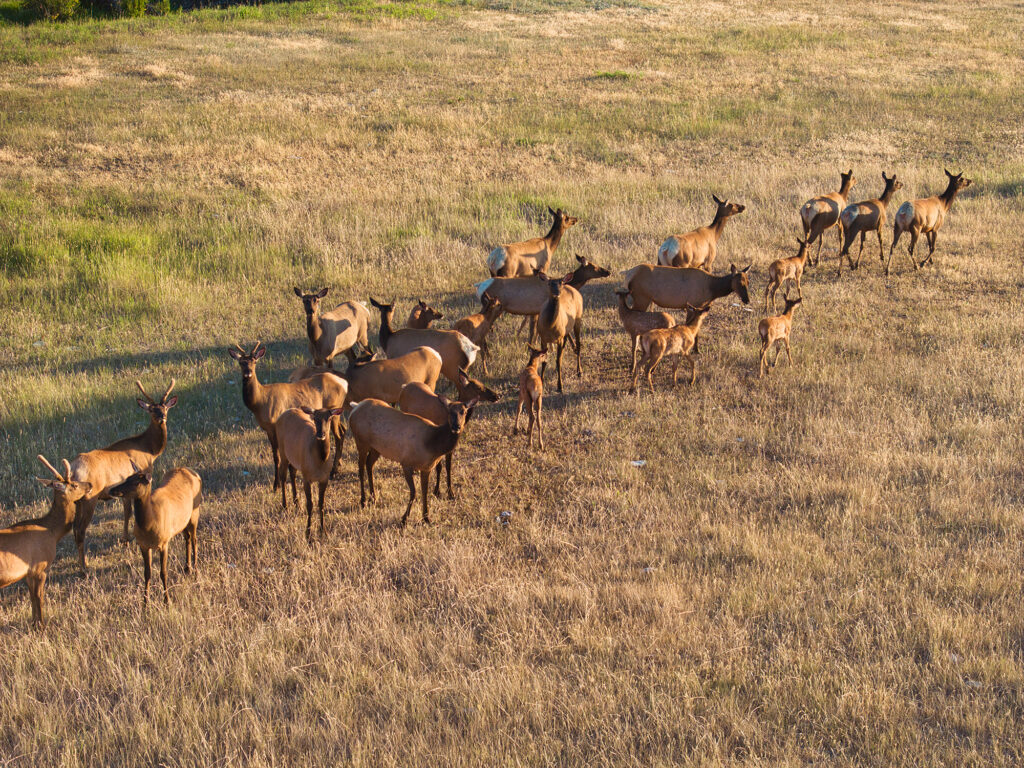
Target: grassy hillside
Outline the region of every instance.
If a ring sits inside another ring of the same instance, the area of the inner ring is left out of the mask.
[[[157,467],[192,466],[205,480],[198,573],[186,578],[174,547],[172,605],[141,609],[139,553],[119,546],[119,510],[103,504],[87,539],[93,571],[79,577],[69,536],[49,577],[50,628],[32,633],[25,587],[0,592],[0,765],[161,764],[723,764],[1016,765],[1024,758],[1024,621],[1021,617],[1022,438],[1024,177],[1022,18],[1014,3],[866,2],[835,8],[794,0],[778,3],[365,4],[287,4],[139,20],[0,26],[0,525],[43,511],[37,452],[55,461],[143,428],[132,381],[157,389],[176,376],[182,402],[170,413],[170,445]],[[713,192],[748,205],[726,228],[716,267],[752,264],[752,313],[730,298],[715,305],[706,326],[697,385],[627,397],[626,349],[609,280],[585,288],[584,376],[545,400],[547,451],[526,452],[524,436],[510,438],[516,377],[527,355],[507,318],[499,322],[488,383],[508,396],[474,417],[454,464],[459,500],[433,503],[433,526],[396,527],[407,492],[395,465],[378,464],[382,503],[360,511],[351,443],[329,497],[329,534],[309,547],[303,517],[270,494],[270,451],[243,403],[229,345],[268,342],[261,378],[278,382],[306,356],[301,306],[291,286],[330,285],[332,299],[397,297],[401,320],[418,297],[456,318],[478,307],[472,288],[493,245],[544,233],[549,204],[582,217],[555,255],[560,270],[579,252],[616,272],[653,258],[664,237],[711,221]],[[879,195],[883,170],[905,182],[896,202],[942,191],[944,166],[975,179],[939,235],[935,267],[914,273],[901,252],[887,281],[869,239],[862,270],[836,278],[834,231],[822,266],[808,274],[792,337],[796,366],[757,380],[757,332],[768,263],[796,251],[797,207],[854,167],[857,199]]]

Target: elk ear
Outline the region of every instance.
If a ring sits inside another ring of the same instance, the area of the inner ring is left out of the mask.
[[[237,350],[233,349],[229,349],[228,352],[229,356],[236,360],[238,360],[242,357],[241,353]]]
[[[327,296],[330,289],[326,287],[322,289],[316,294],[316,298],[320,298],[321,299]]]
[[[177,394],[165,402],[164,405],[168,409],[173,407],[177,404],[178,400]]]
[[[259,347],[253,355],[253,360],[259,360],[265,356],[266,352],[266,347]]]
[[[300,297],[301,299],[303,295],[302,292],[299,287],[293,287],[293,290],[296,296]]]

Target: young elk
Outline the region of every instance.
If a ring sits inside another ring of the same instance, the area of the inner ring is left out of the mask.
[[[532,447],[532,434],[535,421],[537,426],[539,450],[543,450],[542,424],[541,415],[543,392],[543,384],[542,377],[538,373],[538,366],[546,361],[547,352],[528,345],[529,357],[527,365],[521,373],[519,381],[519,399],[516,419],[512,433],[517,435],[520,418],[525,405],[528,409],[527,448]]]
[[[266,348],[259,342],[248,352],[236,344],[236,349],[228,349],[228,354],[239,363],[242,377],[242,393],[244,405],[253,413],[259,427],[267,434],[275,470],[273,492],[278,489],[277,468],[279,461],[277,439],[274,425],[278,417],[289,408],[306,406],[312,408],[342,408],[345,404],[349,385],[338,373],[328,372],[314,375],[309,378],[293,382],[268,384],[264,385],[259,381],[255,365],[266,355]],[[334,472],[340,459],[343,434],[339,420],[332,427],[337,447]]]
[[[307,514],[307,540],[311,537],[313,508],[311,487],[314,482],[318,484],[318,502],[321,536],[324,532],[324,500],[332,468],[330,445],[330,426],[343,412],[342,408],[324,408],[315,410],[305,406],[286,410],[277,420],[275,427],[280,454],[277,470],[277,479],[281,488],[283,508],[287,509],[286,474],[290,472],[293,497],[297,503],[295,484],[295,472],[299,472],[303,477]],[[340,442],[336,450],[341,451]]]
[[[55,559],[57,544],[72,528],[76,512],[76,503],[92,491],[90,482],[74,481],[69,461],[63,460],[65,472],[63,476],[41,455],[37,457],[54,475],[56,479],[36,479],[54,491],[49,513],[41,518],[20,522],[0,531],[0,589],[26,579],[32,610],[32,621],[41,628],[45,628],[44,601],[48,566]]]
[[[973,180],[964,178],[962,173],[953,176],[948,170],[944,170],[948,180],[947,189],[940,195],[906,202],[901,205],[894,218],[894,230],[893,237],[884,273],[888,275],[894,249],[903,232],[909,232],[911,238],[907,255],[917,270],[933,260],[937,233],[941,228],[957,194],[972,184]],[[929,255],[918,264],[914,259],[913,253],[917,242],[922,232],[926,236],[929,247]]]
[[[552,343],[556,345],[557,389],[558,393],[563,393],[561,364],[564,348],[567,341],[573,342],[577,359],[577,375],[582,377],[581,356],[581,335],[583,306],[581,293],[568,285],[569,275],[559,279],[550,279],[540,274],[535,279],[543,280],[547,285],[550,297],[539,313],[537,321],[537,332],[540,342],[540,348],[546,351]],[[541,377],[543,378],[546,367],[546,361],[541,364]]]
[[[805,240],[812,244],[817,240],[818,244],[817,254],[811,263],[816,266],[820,260],[824,232],[838,224],[841,212],[847,206],[848,196],[856,181],[851,168],[847,173],[841,173],[841,183],[839,191],[809,199],[800,209],[800,215]],[[838,229],[839,245],[842,246],[842,230]]]
[[[771,347],[779,341],[784,343],[788,359],[791,366],[793,365],[789,341],[795,307],[802,302],[802,298],[790,299],[786,298],[785,303],[785,310],[781,315],[763,318],[759,324],[758,329],[762,344],[760,355],[760,377],[764,377],[766,371],[770,372],[767,362],[768,353]],[[777,364],[781,349],[779,349],[772,367]]]
[[[447,409],[442,403],[442,399],[426,386],[418,383],[410,383],[403,388],[398,401],[398,405],[401,411],[419,416],[436,425],[444,424],[447,419]],[[477,400],[489,402],[498,402],[499,396],[480,382],[470,378],[462,370],[460,374],[459,399],[463,402]],[[455,496],[452,489],[451,468],[454,450],[445,455],[445,465],[447,480],[448,499],[454,500]],[[437,462],[434,495],[440,498],[441,463]]]
[[[350,413],[349,426],[356,443],[359,465],[361,508],[366,506],[365,474],[368,479],[370,497],[375,498],[372,468],[379,457],[383,456],[400,464],[410,493],[408,506],[400,522],[404,528],[415,499],[414,472],[420,471],[423,521],[429,524],[428,507],[429,475],[441,458],[455,450],[467,419],[478,401],[472,399],[467,403],[449,401],[441,396],[438,401],[447,409],[447,417],[443,425],[436,425],[419,416],[404,413],[379,400],[367,399],[355,405]]]
[[[654,329],[641,335],[640,342],[643,355],[633,379],[631,392],[637,392],[639,379],[641,375],[641,367],[645,368],[647,381],[652,393],[654,392],[652,377],[653,370],[665,356],[671,355],[675,356],[672,372],[672,384],[676,385],[678,368],[683,358],[687,360],[691,368],[691,386],[696,382],[696,362],[691,354],[694,349],[698,333],[711,305],[709,303],[697,308],[687,305],[688,315],[686,321],[669,329]]]
[[[545,237],[500,246],[491,251],[486,261],[491,276],[505,277],[529,276],[536,270],[545,270],[565,231],[579,222],[578,218],[568,216],[560,207],[557,211],[547,208],[554,220],[550,229]]]
[[[306,327],[310,350],[314,365],[333,367],[332,361],[337,354],[344,353],[350,360],[356,357],[352,349],[358,342],[364,349],[369,349],[368,335],[369,312],[363,303],[350,301],[339,304],[331,311],[320,315],[318,311],[320,300],[328,295],[328,287],[308,293],[302,292],[298,287],[294,287],[294,293],[302,300],[306,317]]]
[[[670,236],[659,248],[657,264],[665,266],[700,268],[710,272],[717,254],[717,243],[721,236],[728,219],[744,211],[746,206],[711,196],[717,207],[715,216],[711,224],[684,234]]]
[[[419,300],[414,306],[410,313],[407,323],[407,328],[418,329],[425,329],[430,327],[433,321],[443,319],[444,314],[429,306],[424,301]]]
[[[795,285],[798,295],[802,295],[801,280],[809,255],[810,239],[798,239],[799,250],[796,256],[775,260],[769,266],[769,280],[765,292],[765,313],[768,314],[769,296],[770,294],[772,311],[776,310],[776,293],[786,281],[790,281]]]
[[[165,604],[170,603],[167,576],[168,547],[171,540],[184,531],[185,572],[190,573],[195,565],[197,554],[196,530],[202,498],[202,482],[198,474],[187,468],[177,468],[166,474],[158,488],[152,489],[152,471],[135,468],[135,473],[110,491],[111,495],[132,501],[135,519],[134,534],[142,555],[144,570],[144,604],[148,605],[153,550],[160,554],[160,571]]]
[[[503,306],[499,300],[485,293],[482,299],[483,311],[461,319],[454,324],[453,329],[461,333],[480,348],[480,355],[484,374],[489,375],[487,363],[489,355],[489,348],[487,344],[487,337],[491,330],[494,323],[503,311]]]
[[[631,338],[631,359],[629,375],[633,376],[636,369],[640,335],[656,328],[666,329],[674,327],[677,323],[670,313],[662,312],[639,311],[629,307],[626,301],[630,291],[620,288],[615,290],[618,300],[618,313],[621,323]]]
[[[72,478],[77,482],[89,482],[92,490],[78,501],[74,532],[81,570],[84,574],[87,568],[84,543],[86,530],[92,521],[97,503],[112,498],[106,490],[121,482],[133,473],[132,463],[148,469],[164,451],[167,441],[167,421],[168,411],[177,404],[178,398],[170,395],[176,383],[173,379],[158,403],[148,395],[140,382],[136,380],[136,385],[145,399],[137,398],[137,404],[150,415],[150,424],[144,432],[111,444],[104,448],[79,454],[71,462]],[[131,504],[124,502],[124,515],[123,542],[129,541],[129,522],[131,515]]]
[[[394,330],[391,325],[395,303],[385,304],[371,298],[370,303],[380,311],[381,319],[379,334],[380,346],[389,358],[395,358],[419,347],[429,347],[441,354],[442,362],[441,373],[453,383],[457,382],[459,369],[468,369],[476,358],[480,348],[458,331],[428,328],[424,329],[413,329],[409,328]]]
[[[851,270],[858,269],[861,260],[866,234],[872,230],[876,233],[879,246],[880,260],[884,260],[884,252],[882,242],[882,228],[885,224],[887,207],[893,194],[904,186],[896,178],[895,173],[889,178],[883,171],[884,190],[879,198],[860,202],[847,206],[841,213],[840,220],[844,237],[843,247],[839,255],[838,274],[841,274],[842,258],[846,257]],[[850,260],[849,251],[851,246],[858,234],[860,235],[860,247],[856,263]]]

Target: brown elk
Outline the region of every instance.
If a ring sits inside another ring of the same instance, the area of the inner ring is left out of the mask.
[[[55,479],[36,478],[39,482],[54,490],[50,510],[44,517],[17,523],[0,531],[0,589],[23,580],[27,582],[32,612],[32,621],[41,628],[45,628],[45,586],[48,568],[56,557],[57,544],[72,528],[76,514],[76,503],[92,491],[90,482],[74,480],[69,462],[64,460],[65,475],[61,475],[41,454],[37,458],[53,473]]]
[[[686,306],[689,311],[685,322],[668,329],[654,329],[641,334],[640,343],[643,354],[634,376],[630,392],[637,392],[642,367],[644,368],[650,391],[654,392],[652,376],[654,368],[667,356],[675,356],[672,372],[672,383],[676,386],[678,368],[683,358],[687,360],[691,368],[691,386],[696,382],[696,362],[692,354],[700,328],[711,307],[709,303],[700,307]]]
[[[312,408],[342,408],[345,404],[349,385],[339,374],[331,372],[317,374],[300,381],[269,384],[263,384],[259,381],[256,369],[257,363],[266,355],[266,349],[259,340],[249,353],[236,344],[236,349],[229,349],[228,354],[239,363],[242,377],[242,395],[244,404],[253,414],[259,427],[266,433],[270,445],[275,472],[274,476],[273,491],[278,489],[277,469],[279,462],[278,447],[274,425],[278,417],[289,408],[306,406]],[[333,472],[337,470],[337,463],[340,459],[343,434],[340,421],[336,421],[332,427],[337,447]]]
[[[762,343],[760,355],[760,373],[759,377],[763,377],[769,368],[767,364],[767,358],[770,348],[781,340],[784,344],[791,367],[793,363],[790,348],[790,335],[795,308],[802,302],[802,298],[791,299],[785,298],[785,311],[781,315],[763,318],[759,323],[758,330]],[[772,367],[777,364],[781,349],[779,349]]]
[[[615,290],[618,300],[618,313],[621,323],[631,339],[631,350],[630,377],[635,373],[638,353],[640,336],[647,331],[659,328],[665,329],[674,327],[677,323],[669,313],[661,312],[638,311],[629,307],[626,300],[630,291],[620,288]]]
[[[711,224],[683,234],[670,236],[659,248],[657,263],[663,266],[701,268],[710,272],[717,255],[717,245],[728,219],[744,211],[746,206],[719,199],[716,195],[711,197],[718,207],[715,216]]]
[[[196,565],[197,549],[196,531],[202,499],[202,481],[197,473],[187,468],[177,468],[166,474],[158,488],[152,488],[152,472],[147,470],[136,469],[134,474],[110,490],[111,495],[132,501],[135,519],[134,534],[142,555],[144,571],[144,603],[148,605],[153,550],[160,554],[160,571],[165,604],[170,603],[167,577],[168,547],[171,539],[184,532],[185,572],[189,574]]]
[[[558,393],[563,393],[561,364],[564,348],[567,341],[574,345],[577,361],[577,375],[582,377],[581,356],[581,338],[583,306],[581,293],[568,285],[569,275],[559,279],[551,279],[539,274],[534,279],[540,280],[547,284],[549,298],[537,316],[537,333],[540,343],[540,348],[547,351],[551,344],[556,344],[557,389]],[[547,362],[541,363],[541,376],[543,380]]]
[[[802,296],[801,280],[809,255],[810,239],[798,239],[799,246],[798,255],[776,260],[771,263],[768,270],[769,280],[765,292],[765,311],[767,315],[770,295],[772,311],[776,308],[776,295],[781,286],[788,281],[794,284],[798,294]]]
[[[389,358],[395,358],[420,347],[429,347],[441,354],[442,364],[441,372],[450,382],[457,383],[459,369],[468,369],[476,358],[480,348],[458,331],[435,329],[406,329],[393,330],[391,324],[395,303],[386,304],[371,298],[370,303],[379,310],[381,317],[379,336],[380,346]]]
[[[89,482],[92,490],[83,498],[78,501],[74,532],[81,570],[85,572],[87,568],[84,543],[86,530],[92,521],[97,503],[111,498],[106,489],[121,482],[133,473],[133,463],[148,469],[165,449],[167,441],[167,421],[168,411],[177,404],[178,398],[170,395],[176,383],[173,379],[158,403],[148,395],[140,382],[136,380],[136,385],[145,399],[137,398],[137,404],[150,415],[150,423],[145,431],[137,435],[117,441],[103,448],[79,454],[71,462],[72,479],[78,482]],[[122,540],[127,542],[129,538],[129,522],[131,515],[131,505],[124,502],[124,524]]]
[[[863,201],[849,205],[841,212],[840,221],[844,237],[844,244],[839,255],[838,272],[841,276],[842,258],[846,257],[852,271],[859,267],[863,251],[866,234],[871,231],[875,231],[878,239],[880,260],[884,260],[884,251],[882,241],[882,228],[885,224],[887,208],[893,194],[904,186],[896,178],[895,173],[890,177],[883,172],[884,190],[879,198]],[[850,261],[849,250],[858,234],[860,235],[860,247],[856,262]]]
[[[820,260],[824,232],[838,224],[841,212],[847,205],[849,194],[856,182],[852,168],[847,173],[841,173],[841,182],[839,191],[819,196],[806,201],[800,209],[800,215],[805,240],[812,244],[817,240],[818,244],[817,254],[812,263],[815,267]],[[839,246],[842,247],[842,230],[838,229]]]
[[[932,261],[938,232],[941,228],[957,194],[972,184],[973,180],[964,178],[962,172],[955,175],[944,169],[948,182],[947,189],[940,195],[906,202],[901,205],[894,218],[893,238],[884,273],[888,275],[893,251],[903,232],[909,232],[911,238],[908,250],[908,256],[916,270]],[[918,264],[914,259],[914,250],[920,234],[925,234],[929,247],[929,255]]]
[[[332,367],[332,361],[337,354],[343,353],[351,360],[356,355],[351,349],[358,343],[364,349],[369,349],[368,334],[369,312],[363,303],[351,301],[341,303],[329,312],[319,315],[319,303],[328,293],[327,287],[306,294],[295,286],[294,293],[302,300],[306,318],[306,327],[310,351],[314,365]]]
[[[410,383],[403,388],[398,401],[398,405],[401,411],[419,416],[436,425],[444,424],[447,419],[447,410],[440,397],[424,385],[417,383]],[[498,402],[499,395],[479,382],[470,378],[463,372],[464,384],[460,389],[460,400],[464,402],[475,400],[490,402]],[[451,468],[454,450],[445,455],[448,498],[454,501],[455,497],[452,489]],[[441,463],[436,464],[436,478],[434,495],[440,498]]]
[[[423,300],[418,300],[411,310],[407,323],[407,328],[420,329],[428,329],[435,320],[440,320],[444,318],[444,314],[426,304]]]
[[[400,464],[410,493],[407,507],[400,523],[405,526],[415,498],[414,472],[420,472],[423,521],[429,524],[428,507],[429,475],[442,457],[454,451],[469,415],[476,404],[475,399],[466,403],[449,401],[442,397],[440,401],[447,411],[447,418],[442,425],[436,425],[420,416],[404,413],[379,400],[371,399],[363,400],[354,406],[349,416],[349,428],[355,439],[359,464],[360,490],[360,505],[365,508],[367,495],[364,483],[364,473],[368,481],[370,497],[376,499],[373,479],[373,466],[381,455]]]
[[[491,275],[505,277],[528,276],[535,270],[545,270],[565,231],[578,223],[578,218],[569,216],[560,208],[556,211],[548,207],[548,211],[553,218],[553,223],[548,233],[544,237],[500,246],[492,250],[487,259],[487,265]]]
[[[494,323],[504,310],[500,300],[486,294],[482,299],[483,312],[465,317],[459,320],[453,325],[453,329],[461,333],[480,348],[480,354],[483,370],[485,375],[489,374],[487,362],[489,355],[489,348],[487,344],[487,337],[491,330]]]
[[[281,489],[283,507],[287,510],[286,474],[290,472],[293,497],[296,501],[295,476],[297,470],[303,478],[307,515],[307,540],[311,535],[313,509],[312,494],[312,484],[317,483],[321,536],[324,532],[324,507],[325,495],[334,463],[331,459],[330,440],[331,425],[343,414],[341,407],[314,409],[305,406],[289,409],[280,415],[274,425],[280,452],[277,469],[277,479]],[[338,442],[336,449],[339,454],[343,446]]]
[[[525,406],[528,410],[527,447],[532,447],[532,436],[534,424],[536,422],[538,437],[538,448],[543,451],[542,423],[541,416],[543,393],[543,382],[542,377],[538,372],[538,366],[546,362],[547,352],[528,345],[529,357],[527,365],[520,374],[519,385],[519,398],[516,418],[513,429],[513,434],[517,434],[521,415]]]

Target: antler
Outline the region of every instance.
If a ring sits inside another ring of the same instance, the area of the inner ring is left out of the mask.
[[[149,403],[155,404],[155,402],[148,394],[142,385],[140,380],[136,380],[135,384],[140,391]]]
[[[42,455],[37,455],[37,457],[60,481],[65,481],[65,478],[61,476],[58,470]],[[70,468],[68,468],[68,474],[70,478]]]
[[[175,388],[176,380],[172,377],[171,382],[164,394],[162,398],[161,403],[166,403],[167,399],[171,392]]]

